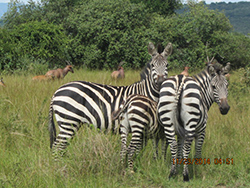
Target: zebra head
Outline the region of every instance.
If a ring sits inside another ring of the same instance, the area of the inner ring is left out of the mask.
[[[156,89],[160,89],[160,87],[162,83],[168,76],[168,70],[167,72],[168,64],[167,58],[172,52],[172,43],[169,43],[161,53],[159,45],[157,50],[153,43],[149,43],[148,47],[148,51],[149,53],[152,57],[152,59],[150,63],[151,79],[153,82],[153,84]]]
[[[215,101],[219,106],[220,111],[222,115],[226,115],[228,112],[230,108],[230,107],[227,101],[228,91],[228,82],[225,76],[229,72],[230,68],[230,63],[226,63],[228,64],[224,67],[222,67],[222,65],[216,62],[217,63],[211,64],[213,63],[208,63],[208,71],[211,77],[211,81],[210,83],[212,88],[213,96]]]

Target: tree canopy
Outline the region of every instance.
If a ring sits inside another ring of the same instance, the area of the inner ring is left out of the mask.
[[[153,1],[113,0],[106,1],[100,0],[42,0],[38,3],[31,1],[27,4],[22,4],[17,0],[11,0],[9,11],[4,16],[5,27],[0,28],[0,61],[2,70],[22,69],[25,70],[29,68],[28,60],[47,64],[52,67],[65,65],[66,60],[71,61],[73,65],[86,67],[90,69],[114,69],[122,61],[127,62],[123,65],[128,68],[142,68],[150,58],[147,49],[148,42],[161,43],[164,47],[168,42],[172,42],[174,47],[174,52],[169,59],[170,67],[181,67],[188,65],[194,68],[203,66],[204,62],[208,56],[214,56],[223,63],[230,61],[233,67],[238,67],[249,66],[247,51],[250,49],[250,39],[243,35],[236,33],[230,33],[232,27],[227,17],[222,13],[215,10],[210,10],[202,3],[188,3],[188,9],[181,14],[175,14],[175,8],[179,8],[179,3],[174,1],[165,1],[164,7],[167,12],[156,10],[162,0],[150,4],[148,3]]]

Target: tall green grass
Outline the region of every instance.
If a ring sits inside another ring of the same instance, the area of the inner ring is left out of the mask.
[[[69,73],[63,80],[46,82],[35,82],[31,80],[33,75],[19,76],[12,75],[3,77],[7,87],[0,89],[0,187],[171,187],[250,187],[250,166],[249,162],[250,148],[250,113],[249,86],[242,84],[242,71],[233,72],[230,81],[229,95],[230,112],[225,116],[221,115],[215,103],[209,111],[209,118],[206,131],[206,136],[202,152],[203,158],[210,159],[210,165],[189,165],[191,179],[189,183],[183,183],[181,168],[176,178],[169,180],[168,177],[170,169],[170,153],[168,149],[167,162],[161,159],[153,160],[153,147],[151,141],[135,160],[136,173],[130,175],[120,163],[120,140],[119,135],[105,134],[94,129],[83,126],[71,142],[64,157],[60,160],[55,162],[52,157],[49,146],[48,119],[48,110],[51,97],[58,87],[65,83],[75,80],[83,80],[105,84],[118,85],[128,85],[139,80],[139,71],[127,71],[125,80],[115,81],[111,80],[110,71],[95,71],[75,70],[74,74]],[[233,164],[214,164],[214,158],[233,159]],[[194,146],[189,157],[194,158]]]

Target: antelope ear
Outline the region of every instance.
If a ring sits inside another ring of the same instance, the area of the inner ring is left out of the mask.
[[[67,65],[71,65],[69,60],[66,60]]]
[[[167,45],[162,53],[163,57],[165,57],[165,58],[170,55],[172,54],[172,43],[168,43],[168,45]]]
[[[125,62],[123,61],[121,61],[118,66],[122,66]]]
[[[157,50],[152,42],[150,42],[148,46],[148,51],[151,56],[154,56],[158,54]]]
[[[231,68],[230,63],[229,61],[226,66],[222,68],[222,72],[224,75],[228,74]]]

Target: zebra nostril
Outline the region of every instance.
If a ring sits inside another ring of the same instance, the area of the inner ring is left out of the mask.
[[[226,115],[228,112],[230,108],[229,104],[228,103],[226,98],[222,98],[224,99],[220,99],[220,108],[219,108],[222,115]]]
[[[158,76],[157,84],[159,88],[165,79],[164,78],[164,77],[165,76]]]
[[[224,108],[220,107],[220,111],[222,115],[226,115],[228,112],[230,108],[230,106],[226,107],[228,108]]]

